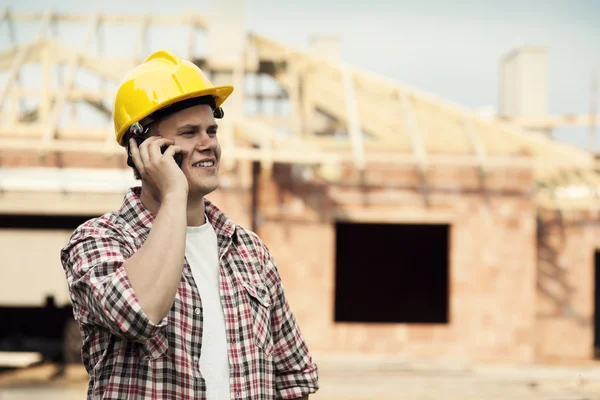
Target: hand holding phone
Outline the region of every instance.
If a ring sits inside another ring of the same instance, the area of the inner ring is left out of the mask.
[[[180,168],[181,168],[183,160],[183,154],[181,153],[176,153],[174,156],[175,161]],[[135,166],[133,161],[129,147],[129,143],[128,145],[128,152],[127,165],[131,167]],[[136,141],[138,149],[139,149],[140,145],[145,141],[145,138],[137,136],[138,137],[134,136],[134,140]],[[168,146],[162,146],[161,148],[161,152],[163,155],[168,148]]]
[[[152,136],[145,140],[134,136],[135,141],[131,139],[128,144],[128,164],[135,166],[145,186],[157,201],[161,202],[167,195],[172,194],[187,196],[189,189],[188,181],[181,168],[183,158],[187,151],[174,144],[173,140],[164,138],[157,136]],[[171,155],[175,160],[179,168],[174,166],[170,159]]]

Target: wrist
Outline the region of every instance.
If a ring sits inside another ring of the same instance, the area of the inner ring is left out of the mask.
[[[186,207],[187,203],[187,192],[172,192],[164,195],[161,202],[162,205],[173,205]]]

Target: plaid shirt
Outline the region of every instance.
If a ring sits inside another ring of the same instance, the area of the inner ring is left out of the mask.
[[[199,367],[202,340],[203,312],[201,298],[186,260],[178,291],[168,315],[158,324],[152,323],[143,311],[122,265],[143,244],[151,229],[154,215],[145,209],[139,198],[140,188],[136,187],[127,192],[121,209],[89,221],[77,228],[60,254],[68,282],[75,319],[79,322],[83,337],[82,359],[90,377],[88,399],[206,399],[206,385]],[[267,248],[255,234],[234,223],[210,202],[205,200],[207,217],[217,233],[220,264],[220,294],[226,325],[230,371],[230,399],[293,399],[318,391],[317,367],[313,362],[295,319],[287,302],[275,263]]]

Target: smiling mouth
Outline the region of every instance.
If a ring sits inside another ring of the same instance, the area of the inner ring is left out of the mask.
[[[201,161],[203,162],[199,162],[192,164],[192,167],[213,167],[215,166],[215,162],[213,161]]]

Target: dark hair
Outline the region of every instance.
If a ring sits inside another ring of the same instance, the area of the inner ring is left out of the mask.
[[[161,121],[167,117],[177,112],[190,107],[198,105],[210,105],[216,118],[222,118],[223,114],[222,110],[216,108],[215,98],[212,96],[202,96],[189,99],[183,100],[162,108],[154,112],[147,117],[141,120],[140,123],[143,129],[141,134],[134,135],[130,129],[126,131],[122,139],[127,148],[127,152],[129,153],[129,141],[133,136],[141,137],[145,140],[149,137],[159,135],[158,126]],[[141,180],[141,175],[135,166],[132,166],[135,180]]]

